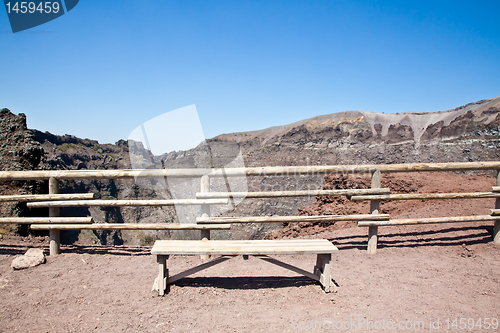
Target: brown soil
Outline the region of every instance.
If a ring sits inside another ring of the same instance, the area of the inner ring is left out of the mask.
[[[407,331],[429,331],[494,332],[499,330],[477,326],[460,329],[460,317],[469,320],[500,319],[500,247],[491,243],[491,223],[472,223],[390,227],[380,228],[379,251],[374,255],[366,254],[367,228],[325,229],[319,233],[304,227],[300,238],[328,238],[341,250],[333,258],[332,274],[339,287],[337,293],[325,294],[317,284],[288,271],[251,257],[247,262],[238,257],[179,281],[173,286],[165,297],[151,296],[150,289],[157,272],[157,263],[147,247],[79,247],[75,246],[63,247],[61,256],[47,258],[47,263],[27,270],[13,271],[10,267],[11,260],[31,247],[47,247],[47,239],[3,236],[0,240],[0,332],[279,332],[308,331],[312,329],[296,329],[298,325],[309,327],[323,323],[328,328],[329,320],[354,322],[357,326],[348,331],[392,331],[381,327],[404,325]],[[439,178],[430,173],[393,178],[383,177],[386,184],[402,184],[401,191],[431,192],[436,190],[442,192],[487,191],[494,183],[494,178],[483,175],[465,175],[450,174]],[[424,202],[418,201],[394,202],[383,205],[383,209],[398,217],[440,216],[484,214],[495,205],[492,199]],[[174,274],[203,262],[199,257],[175,256],[169,260],[170,273]],[[277,258],[310,271],[316,259],[310,255],[290,255]],[[360,326],[359,319],[371,321],[373,328]],[[335,214],[338,203],[331,203],[329,210]],[[423,322],[424,329],[413,329],[418,322]],[[439,325],[439,329],[430,329],[430,322]],[[451,326],[456,317],[458,328]],[[451,320],[449,329],[446,320]]]

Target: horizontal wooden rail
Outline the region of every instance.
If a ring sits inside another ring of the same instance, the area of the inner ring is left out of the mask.
[[[86,200],[95,198],[93,193],[84,193],[82,194],[47,194],[25,195],[0,195],[0,202],[30,202],[36,201],[59,200]]]
[[[358,227],[383,226],[405,225],[428,224],[450,223],[461,222],[470,222],[491,221],[495,221],[500,219],[500,217],[497,217],[489,215],[479,215],[475,216],[469,216],[449,217],[427,218],[403,219],[398,219],[382,221],[362,221],[358,222]]]
[[[490,215],[496,216],[500,215],[500,209],[491,209],[490,211]]]
[[[360,196],[352,196],[350,200],[354,201],[377,200],[423,200],[446,199],[469,199],[492,198],[500,198],[500,193],[486,192],[479,192],[475,193],[423,193],[401,194],[372,195]]]
[[[211,223],[215,224],[222,223],[251,223],[282,222],[327,222],[350,221],[373,220],[389,220],[390,216],[387,214],[360,214],[358,215],[331,215],[309,216],[261,216],[239,217],[202,217],[196,218],[197,223],[201,224],[204,223]]]
[[[278,191],[256,192],[210,192],[196,193],[196,199],[221,198],[226,198],[230,197],[235,198],[260,198],[283,197],[317,196],[329,195],[331,196],[354,195],[382,194],[391,192],[388,188],[383,188],[379,189],[353,189],[331,190],[315,190],[293,191]]]
[[[163,206],[186,205],[217,205],[228,204],[228,199],[209,199],[205,200],[191,199],[174,199],[170,200],[91,200],[69,201],[58,201],[36,202],[31,202],[26,205],[31,208],[50,207],[92,207],[96,206],[107,207],[134,206]]]
[[[493,192],[500,192],[500,187],[494,186],[496,187],[492,187],[491,190]]]
[[[438,171],[494,170],[500,169],[500,161],[491,161],[489,162],[438,163],[395,164],[383,165],[338,165],[316,166],[288,166],[266,167],[238,168],[212,169],[158,169],[136,170],[64,170],[42,171],[0,171],[0,180],[46,180],[50,178],[63,179],[121,179],[144,178],[162,178],[166,177],[181,178],[197,178],[207,174],[211,177],[260,176],[318,175],[334,173],[341,173],[346,174],[353,173],[357,174],[362,173],[372,173],[377,170],[383,173]]]
[[[118,223],[98,223],[94,224],[31,224],[31,230],[215,230],[230,229],[230,224],[205,225],[193,224],[165,223],[163,224],[156,224],[128,223],[124,224]]]
[[[93,223],[92,217],[4,217],[0,219],[0,223],[4,223],[27,224],[52,224],[56,223],[61,224],[72,224]]]

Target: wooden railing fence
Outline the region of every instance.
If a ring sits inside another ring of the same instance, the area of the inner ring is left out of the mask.
[[[378,235],[378,227],[383,226],[434,223],[489,221],[494,223],[494,242],[500,245],[500,161],[487,162],[397,164],[385,165],[290,166],[280,167],[228,168],[223,170],[217,169],[169,169],[147,170],[66,170],[44,171],[0,171],[0,180],[7,181],[49,180],[49,194],[33,195],[0,196],[0,202],[13,201],[25,201],[28,207],[49,207],[49,217],[32,218],[18,217],[0,218],[0,223],[30,223],[33,230],[49,230],[50,246],[50,255],[57,255],[60,251],[60,230],[81,230],[85,229],[98,230],[201,230],[201,238],[210,239],[210,230],[229,229],[232,223],[299,222],[317,222],[358,221],[358,227],[368,227],[368,253],[375,253],[377,249]],[[370,201],[370,210],[367,214],[347,215],[291,216],[216,217],[210,217],[210,205],[227,204],[230,198],[265,198],[311,196],[317,195],[349,195],[353,201]],[[59,180],[159,178],[159,177],[190,178],[200,178],[200,192],[196,194],[196,198],[173,200],[93,200],[93,194],[59,194]],[[210,192],[210,179],[215,177],[328,175],[326,174],[371,174],[371,189],[279,191],[241,192]],[[496,186],[492,187],[490,192],[460,193],[392,194],[388,189],[381,188],[381,173],[448,171],[480,171],[497,170]],[[116,207],[125,206],[167,206],[178,205],[198,205],[202,208],[195,224],[164,223],[144,224],[120,223],[94,223],[91,217],[59,217],[59,207],[92,206]],[[460,216],[443,218],[391,219],[389,215],[379,213],[380,202],[384,200],[428,200],[451,199],[478,199],[480,198],[496,198],[496,203],[489,215]]]

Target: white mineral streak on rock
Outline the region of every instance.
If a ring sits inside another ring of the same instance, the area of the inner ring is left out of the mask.
[[[378,135],[375,129],[375,124],[380,124],[382,127],[381,137],[386,136],[391,125],[399,124],[412,127],[415,145],[415,149],[418,149],[420,145],[420,139],[429,125],[443,121],[443,126],[449,126],[452,121],[463,114],[469,111],[473,111],[482,107],[485,103],[490,105],[491,100],[489,100],[484,103],[469,105],[461,109],[436,112],[416,112],[400,113],[384,114],[362,111],[361,112],[366,120],[370,125],[374,136]]]

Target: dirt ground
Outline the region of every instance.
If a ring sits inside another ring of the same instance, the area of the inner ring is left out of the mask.
[[[158,270],[156,262],[148,247],[63,246],[61,255],[48,258],[45,264],[27,270],[13,271],[10,267],[13,258],[31,247],[47,248],[47,238],[23,238],[16,236],[3,236],[0,240],[0,332],[286,332],[327,331],[382,332],[399,330],[421,332],[499,332],[500,326],[500,247],[491,243],[492,223],[473,223],[388,227],[380,227],[379,251],[373,255],[366,254],[367,228],[326,229],[298,236],[305,238],[328,238],[340,249],[333,257],[332,275],[339,287],[337,292],[326,294],[316,282],[253,257],[246,261],[238,257],[176,282],[165,297],[154,296],[150,290]],[[439,216],[485,214],[494,206],[494,199],[483,200],[409,201],[403,204],[391,203],[393,213],[400,217]],[[494,178],[484,175],[467,176],[460,181],[451,177],[442,180],[434,179],[428,174],[422,184],[430,183],[446,192],[469,191],[468,184],[476,191],[487,191],[494,183]],[[168,262],[171,275],[203,262],[199,257],[173,256]],[[283,255],[276,258],[311,271],[316,259],[311,255]],[[451,188],[447,181],[455,183],[456,188]]]

